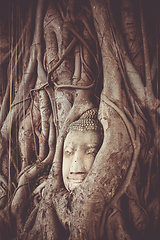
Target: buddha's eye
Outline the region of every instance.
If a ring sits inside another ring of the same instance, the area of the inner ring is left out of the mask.
[[[86,154],[89,155],[94,155],[95,156],[97,152],[96,148],[90,148],[86,150]]]
[[[68,156],[73,155],[74,152],[73,149],[69,149],[67,148],[64,152],[65,155]]]

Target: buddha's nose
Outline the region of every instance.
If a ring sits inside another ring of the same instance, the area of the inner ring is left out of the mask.
[[[74,154],[71,165],[70,170],[70,174],[75,173],[85,173],[86,171],[85,172],[84,162],[84,158],[83,153],[79,150],[80,151],[76,151]]]

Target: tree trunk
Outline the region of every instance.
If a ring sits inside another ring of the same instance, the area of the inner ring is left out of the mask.
[[[159,185],[159,92],[158,63],[159,55],[159,4],[156,0],[152,0],[147,3],[143,0],[89,0],[85,1],[69,0],[56,0],[18,1],[8,0],[0,9],[0,116],[0,235],[0,239],[40,239],[53,240],[66,239],[87,240],[159,239],[159,212],[160,208]],[[94,162],[85,178],[77,188],[71,191],[65,188],[62,169],[64,152],[63,146],[71,124],[92,111],[98,111],[98,119],[103,129],[101,136],[101,145],[94,157]]]

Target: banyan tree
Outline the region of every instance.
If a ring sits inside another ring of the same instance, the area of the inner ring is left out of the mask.
[[[99,240],[103,239],[111,240],[160,239],[160,186],[159,145],[160,133],[159,126],[160,122],[159,61],[160,18],[159,9],[160,5],[158,0],[50,0],[7,0],[0,3],[0,240],[18,239],[27,240],[39,239],[54,240]],[[80,144],[87,145],[89,141],[96,145],[84,151],[80,164],[84,163],[88,170],[81,170],[85,177],[77,179],[75,185],[68,183],[69,178],[63,176]],[[65,150],[65,145],[69,146],[69,150]],[[71,142],[75,149],[70,148]]]

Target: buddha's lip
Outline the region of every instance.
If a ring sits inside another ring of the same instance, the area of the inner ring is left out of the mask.
[[[70,179],[72,182],[77,183],[82,183],[84,181],[82,180],[74,179]]]
[[[79,183],[83,181],[85,178],[84,176],[76,176],[78,177],[75,176],[73,177],[68,177],[68,180]]]

